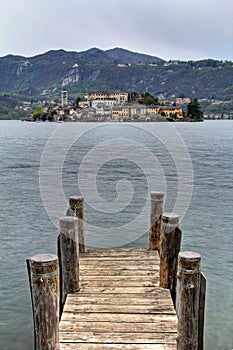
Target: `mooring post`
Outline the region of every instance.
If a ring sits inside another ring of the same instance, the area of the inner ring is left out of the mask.
[[[200,287],[199,308],[199,312],[198,337],[198,350],[203,350],[204,348],[204,330],[205,312],[205,307],[206,289],[206,278],[204,274],[202,273],[201,272]]]
[[[59,321],[62,315],[63,309],[63,302],[62,281],[62,277],[63,273],[62,272],[61,255],[61,245],[60,234],[58,234],[57,239],[57,252],[59,264],[59,285],[60,293],[59,310]]]
[[[180,250],[181,242],[181,231],[179,228],[179,216],[174,213],[164,213],[162,216],[162,225],[160,241],[160,287],[169,289],[170,291],[174,306],[176,305],[176,292],[177,272],[178,258],[178,254]]]
[[[163,203],[164,193],[162,192],[151,192],[151,196],[150,217],[150,224],[149,245],[149,249],[154,250],[160,250],[160,244],[161,224],[161,218],[163,211]]]
[[[62,276],[61,281],[62,285],[61,292],[61,303],[63,307],[65,300],[68,293],[73,293],[79,290],[79,252],[78,229],[78,218],[76,217],[67,216],[60,219],[60,239],[59,237],[60,245],[60,261],[62,272]]]
[[[201,269],[201,257],[199,253],[193,252],[186,252],[179,253],[178,264],[178,326],[177,349],[180,350],[198,350],[198,333],[199,311],[200,282],[201,276],[200,267]]]
[[[27,260],[27,264],[29,277],[30,286],[32,303],[34,324],[34,333],[35,337],[34,342],[35,346],[35,350],[59,350],[59,272],[58,257],[53,254],[38,254]]]
[[[84,198],[80,196],[71,196],[69,199],[69,207],[66,213],[67,216],[75,216],[79,219],[78,222],[78,227],[79,245],[79,251],[80,253],[84,253],[85,251],[85,238],[84,219]]]

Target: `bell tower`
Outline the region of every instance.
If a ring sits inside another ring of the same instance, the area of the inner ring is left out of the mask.
[[[61,106],[63,107],[68,105],[68,94],[67,90],[62,90],[61,95]]]

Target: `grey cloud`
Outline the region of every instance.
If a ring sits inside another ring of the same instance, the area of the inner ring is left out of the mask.
[[[231,16],[233,12],[233,2],[229,0],[179,0],[175,2],[171,0],[146,0],[142,1],[106,0],[40,0],[40,2],[28,0],[17,1],[9,0],[2,7],[1,29],[3,44],[0,52],[1,56],[8,53],[23,54],[28,56],[44,52],[50,49],[63,48],[67,50],[81,51],[94,46],[103,49],[119,46],[135,51],[151,54],[167,59],[195,59],[211,57],[221,59],[233,59],[233,51],[231,43],[233,38],[233,26]]]

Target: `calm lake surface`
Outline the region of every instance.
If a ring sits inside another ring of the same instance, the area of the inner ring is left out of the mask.
[[[89,247],[128,246],[147,246],[149,223],[149,204],[148,197],[151,190],[164,191],[166,196],[165,211],[175,211],[181,216],[182,242],[182,250],[193,250],[202,254],[202,269],[207,279],[207,295],[205,337],[205,350],[228,350],[233,348],[233,208],[233,121],[206,121],[202,123],[149,123],[131,124],[111,123],[105,124],[83,123],[31,123],[16,121],[0,121],[0,156],[1,162],[0,187],[0,350],[33,350],[33,324],[28,279],[25,260],[37,253],[56,253],[57,221],[65,212],[69,196],[81,193],[86,200],[85,213],[87,243]]]

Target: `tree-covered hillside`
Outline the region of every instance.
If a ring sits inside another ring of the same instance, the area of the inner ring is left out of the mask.
[[[59,98],[62,87],[72,94],[84,94],[87,90],[98,89],[120,89],[130,92],[134,91],[149,92],[157,96],[161,94],[168,96],[199,98],[230,100],[233,95],[233,63],[229,61],[218,61],[210,59],[199,61],[171,61],[167,62],[157,57],[135,53],[119,48],[105,51],[95,48],[82,52],[67,52],[63,50],[52,51],[29,58],[18,56],[9,55],[0,59],[0,93],[2,106],[8,105],[8,100],[23,101]]]

